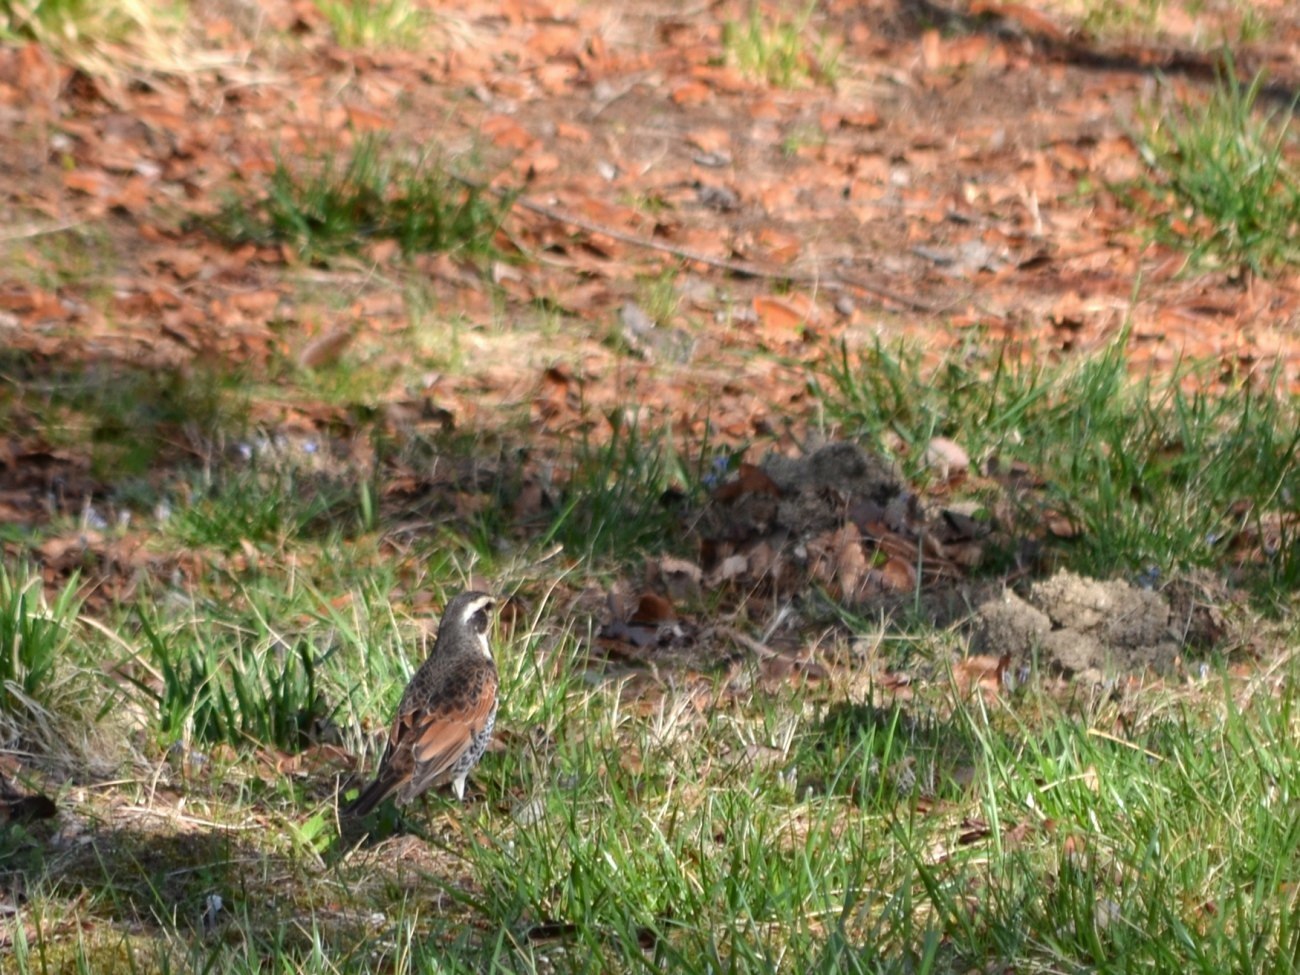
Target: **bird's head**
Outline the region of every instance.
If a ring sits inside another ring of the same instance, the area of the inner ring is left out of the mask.
[[[492,659],[488,637],[492,612],[496,604],[496,597],[479,591],[468,591],[455,596],[445,608],[439,628],[438,642],[471,642],[485,657]]]

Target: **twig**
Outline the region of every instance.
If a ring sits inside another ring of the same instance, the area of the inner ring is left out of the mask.
[[[117,811],[123,814],[168,820],[173,822],[232,832],[249,832],[267,829],[265,823],[249,824],[227,824],[190,816],[170,810],[160,810],[139,806],[120,806]]]
[[[86,222],[79,220],[52,224],[28,224],[1,234],[0,241],[4,243],[33,238],[50,234],[60,233],[82,225]]]
[[[725,626],[716,627],[716,632],[729,638],[762,659],[770,659],[781,658],[781,654],[762,643],[734,628]]]
[[[738,275],[755,278],[816,285],[825,289],[851,288],[912,310],[937,315],[951,308],[956,302],[945,305],[934,305],[862,279],[836,273],[831,275],[772,267],[749,261],[714,257],[683,247],[595,223],[573,213],[518,195],[510,201],[511,205],[594,234],[599,234],[628,245],[656,251]],[[455,176],[458,181],[480,192],[488,192],[502,199],[510,199],[509,192],[463,176]]]
[[[513,201],[515,205],[553,220],[573,226],[591,233],[599,234],[630,245],[666,253],[736,274],[758,278],[775,278],[785,280],[803,280],[808,275],[766,267],[747,261],[712,257],[693,250],[594,223],[574,214],[520,196]]]

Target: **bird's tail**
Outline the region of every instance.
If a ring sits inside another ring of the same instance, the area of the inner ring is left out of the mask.
[[[385,769],[351,802],[340,809],[340,814],[344,816],[359,818],[366,816],[385,798],[394,791],[398,784],[395,778],[390,777]]]

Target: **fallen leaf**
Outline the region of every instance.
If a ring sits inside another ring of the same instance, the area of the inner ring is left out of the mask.
[[[901,593],[914,591],[916,587],[916,572],[911,561],[896,557],[889,557],[881,568],[872,571],[878,578],[883,588],[887,591],[897,592]]]
[[[667,556],[656,561],[652,560],[647,563],[647,574],[652,581],[659,581],[669,593],[670,598],[676,601],[685,601],[698,598],[703,576],[703,570],[694,563],[683,559]]]
[[[926,446],[923,456],[924,464],[936,472],[941,479],[947,480],[956,475],[966,473],[970,464],[969,455],[962,447],[950,439],[942,437],[933,437]]]
[[[628,620],[630,624],[645,626],[657,625],[675,620],[677,615],[672,604],[666,599],[653,593],[647,593],[642,596],[636,609]]]
[[[298,365],[303,368],[314,369],[334,363],[354,338],[355,330],[351,325],[337,327],[308,343],[300,352],[297,358]]]
[[[841,601],[852,603],[860,599],[868,582],[869,564],[864,550],[862,537],[856,526],[850,522],[809,542],[807,546],[809,557],[809,570],[812,576],[823,584]]]
[[[746,556],[741,554],[734,554],[725,558],[709,573],[706,582],[712,589],[744,576],[749,572],[749,562]]]
[[[709,85],[696,81],[692,81],[676,86],[672,91],[670,96],[675,105],[682,107],[688,107],[703,104],[712,100],[713,96],[713,90]]]
[[[754,297],[752,304],[759,321],[768,329],[795,332],[806,323],[805,316],[788,302],[779,297]]]
[[[997,657],[986,655],[973,655],[966,657],[954,664],[953,673],[955,683],[960,692],[964,694],[976,688],[986,693],[997,694],[1003,690],[1003,678],[1011,659],[1010,653]]]
[[[741,463],[738,468],[736,477],[720,486],[713,494],[713,500],[723,503],[729,503],[746,494],[765,494],[774,497],[781,497],[781,491],[772,478],[757,466],[747,463]]]
[[[1060,539],[1073,539],[1079,537],[1083,532],[1082,526],[1076,519],[1060,511],[1053,510],[1045,513],[1044,524],[1050,534]]]

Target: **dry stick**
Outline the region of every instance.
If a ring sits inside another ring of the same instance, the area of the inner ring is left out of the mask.
[[[9,231],[0,234],[0,243],[7,243],[67,231],[83,225],[85,221],[80,220],[48,224],[31,224],[21,225]]]
[[[956,302],[943,306],[933,305],[878,285],[841,274],[827,277],[807,272],[789,271],[745,261],[711,257],[692,250],[597,224],[569,212],[519,196],[511,200],[511,204],[587,232],[605,236],[625,244],[670,254],[681,259],[696,262],[735,274],[758,278],[812,284],[828,288],[849,287],[912,310],[938,315],[952,307]],[[507,192],[458,175],[457,180],[476,190],[489,192],[501,199],[510,198]]]
[[[689,249],[596,224],[573,214],[519,196],[514,202],[523,208],[559,222],[566,223],[591,233],[597,233],[630,245],[658,251],[732,273],[757,278],[815,284],[830,288],[838,285],[852,287],[915,310],[938,315],[943,309],[884,287],[840,275],[827,278],[813,273],[792,271],[767,267],[747,261],[711,257]]]

